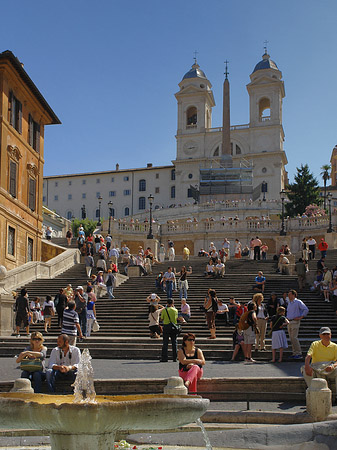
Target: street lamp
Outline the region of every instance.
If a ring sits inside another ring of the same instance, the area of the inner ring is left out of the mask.
[[[101,221],[101,207],[102,197],[100,196],[98,197],[99,205],[99,219],[97,225],[98,226],[102,226]]]
[[[150,223],[149,232],[147,236],[147,239],[153,239],[152,228],[152,207],[154,198],[152,194],[150,194],[148,198],[149,203],[150,207]]]
[[[261,200],[266,201],[267,184],[264,180],[261,185],[261,190],[263,194],[263,199]]]
[[[285,236],[286,234],[285,228],[284,215],[284,202],[286,198],[286,192],[283,188],[280,193],[281,203],[282,201],[282,222],[281,227],[280,236]]]
[[[83,205],[81,209],[81,212],[82,220],[86,219],[86,212],[85,205]]]
[[[109,236],[111,232],[111,220],[113,213],[112,209],[113,203],[114,202],[110,201],[108,202],[109,212],[109,223],[108,232]]]
[[[328,192],[327,196],[328,200],[329,216],[329,229],[328,227],[327,233],[332,233],[333,231],[332,227],[331,212],[331,207],[332,193],[330,192]]]

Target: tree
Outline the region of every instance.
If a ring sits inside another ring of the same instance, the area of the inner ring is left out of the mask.
[[[72,223],[72,230],[75,237],[77,238],[78,234],[78,230],[81,224],[82,224],[86,236],[87,236],[95,230],[98,222],[87,218],[83,220],[78,219],[74,219]]]
[[[322,176],[324,183],[324,209],[326,209],[326,197],[327,199],[326,192],[326,187],[327,181],[330,177],[330,173],[331,167],[329,164],[326,164],[321,167],[322,172],[319,174]]]
[[[289,184],[287,187],[287,194],[289,201],[285,206],[287,214],[291,217],[293,217],[299,214],[302,215],[305,211],[306,207],[311,204],[316,204],[317,206],[320,202],[320,190],[318,182],[309,169],[307,164],[297,169],[297,173],[294,178],[294,183]]]

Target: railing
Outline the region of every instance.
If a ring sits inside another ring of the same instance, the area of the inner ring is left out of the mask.
[[[249,124],[243,124],[241,125],[234,125],[230,126],[230,129],[231,131],[243,129],[247,129],[249,128]],[[222,132],[222,127],[216,127],[214,128],[207,128],[206,131],[207,133],[218,132]]]

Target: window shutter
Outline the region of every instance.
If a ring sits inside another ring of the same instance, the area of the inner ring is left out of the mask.
[[[31,114],[29,114],[29,119],[28,124],[29,128],[28,129],[28,141],[30,146],[33,147],[33,143],[34,127],[33,120]]]
[[[36,144],[35,149],[39,154],[40,150],[40,124],[37,124],[36,122],[36,134],[35,139],[36,137]]]
[[[9,189],[10,195],[11,195],[16,198],[16,188],[17,182],[16,184],[17,172],[17,164],[12,161],[10,161],[10,176]]]
[[[29,208],[33,211],[35,211],[36,203],[36,180],[31,178],[29,180]]]
[[[18,111],[18,126],[17,130],[21,135],[22,133],[22,106],[21,102],[17,101]]]
[[[13,109],[14,111],[13,102],[13,95],[12,91],[10,91],[9,98],[9,104],[8,108],[9,114],[9,119],[10,125],[12,125],[13,127],[14,122]]]

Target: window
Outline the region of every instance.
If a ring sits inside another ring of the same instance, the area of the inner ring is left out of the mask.
[[[271,120],[270,119],[271,112],[270,107],[270,102],[269,98],[262,98],[259,102],[259,120],[262,122]]]
[[[131,190],[127,189],[123,191],[124,195],[126,196],[131,194]]]
[[[43,203],[47,202],[46,201],[46,196],[43,196]]]
[[[114,182],[114,177],[112,177],[111,180],[111,182]]]
[[[70,187],[72,185],[72,181],[69,181],[68,184]]]
[[[170,194],[171,198],[175,198],[175,186],[171,186],[171,193]]]
[[[113,208],[108,208],[111,209],[111,217],[114,217],[115,215],[115,209]],[[110,215],[110,210],[109,213]]]
[[[96,184],[100,184],[100,179],[98,177],[96,180]]]
[[[82,181],[82,185],[85,185],[86,184],[86,180],[84,178]]]
[[[109,191],[109,197],[113,197],[116,196],[116,191]]]
[[[140,181],[139,179],[139,191],[146,191],[146,181],[145,179],[141,179]]]
[[[29,178],[29,187],[28,200],[28,204],[29,208],[33,211],[35,211],[36,207],[36,180],[32,178]]]
[[[96,218],[100,218],[100,210],[98,209],[96,209],[96,213],[95,214]]]
[[[176,173],[175,175],[175,169],[172,169],[171,172],[171,179],[173,182],[176,178],[175,177]]]
[[[7,249],[7,253],[12,256],[15,256],[15,229],[9,226],[8,229],[8,236]]]
[[[139,210],[145,210],[146,204],[146,202],[145,197],[139,197]]]
[[[129,181],[129,176],[124,176],[123,179],[125,181]]]
[[[29,262],[33,261],[33,251],[34,245],[33,239],[32,239],[28,237],[27,248],[27,262]]]
[[[58,187],[58,182],[55,182],[55,187]]]
[[[188,176],[189,179],[192,179],[193,178],[193,174],[189,173]]]
[[[188,198],[192,198],[193,197],[191,188],[188,188],[187,192],[187,196]]]
[[[72,211],[68,211],[67,214],[67,218],[68,220],[72,220]]]
[[[17,195],[17,163],[13,162],[15,161],[10,160],[10,168],[9,187],[9,192],[15,199]]]
[[[99,198],[101,196],[100,193],[101,192],[96,192],[96,198]]]
[[[160,188],[158,187],[155,188],[155,192],[156,194],[160,193]]]
[[[22,133],[22,105],[20,101],[14,96],[13,92],[10,92],[10,102],[9,107],[10,119],[10,123],[21,135]]]
[[[54,197],[54,201],[58,201],[58,195],[55,195]]]
[[[129,216],[130,214],[130,212],[129,207],[125,207],[124,212],[124,216]]]
[[[29,113],[28,134],[28,141],[30,146],[34,148],[37,152],[40,152],[40,125],[36,122],[35,122],[30,114]]]
[[[155,178],[158,179],[159,179],[159,173],[156,173]]]
[[[196,107],[189,107],[186,114],[186,123],[187,127],[191,127],[196,126],[197,122],[197,111]]]
[[[213,156],[219,156],[219,147],[218,145],[213,154]]]
[[[82,199],[86,199],[86,193],[82,193]]]
[[[72,200],[72,194],[68,194],[68,200]]]
[[[242,153],[241,150],[241,149],[237,144],[236,147],[236,155],[238,155]]]

